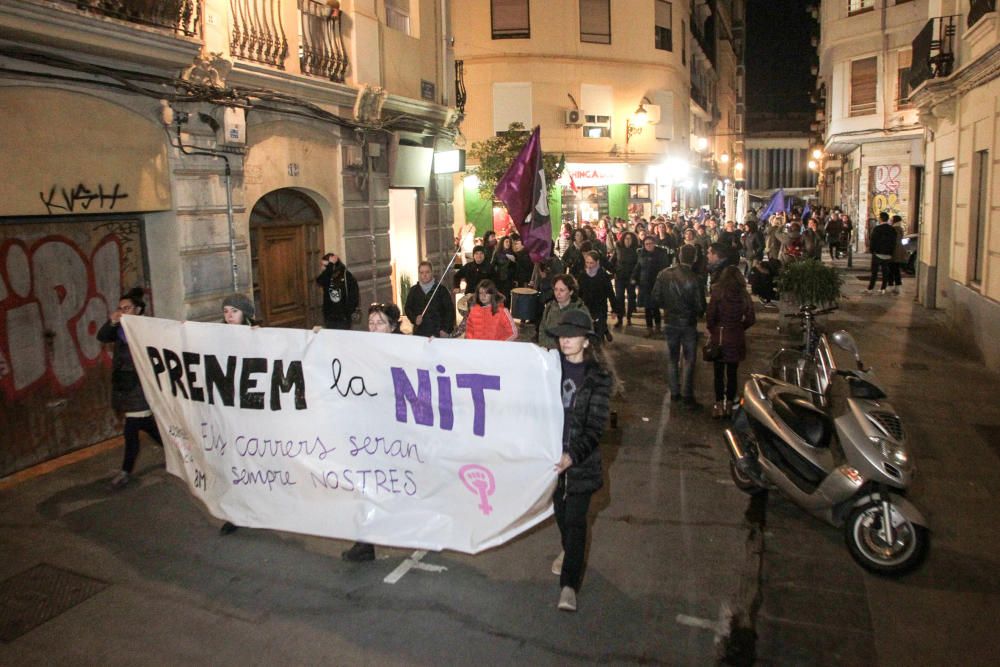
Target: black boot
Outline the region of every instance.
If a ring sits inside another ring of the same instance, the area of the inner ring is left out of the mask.
[[[374,545],[357,541],[349,550],[342,552],[342,560],[350,562],[363,562],[375,560],[375,552]]]
[[[237,526],[227,520],[220,528],[220,535],[225,536],[230,534],[238,530],[238,526]]]

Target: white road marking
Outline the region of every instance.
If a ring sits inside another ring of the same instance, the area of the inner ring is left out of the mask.
[[[384,578],[384,583],[389,584],[395,584],[409,571],[413,569],[432,572],[442,572],[447,570],[447,567],[427,564],[420,562],[427,553],[425,550],[419,550],[414,552],[410,557],[405,559],[397,568]]]

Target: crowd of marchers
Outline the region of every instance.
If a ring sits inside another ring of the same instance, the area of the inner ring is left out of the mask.
[[[456,240],[456,255],[462,260],[450,275],[437,276],[434,265],[424,260],[401,308],[392,303],[372,303],[367,310],[367,329],[372,333],[400,334],[406,321],[414,336],[502,341],[528,340],[560,352],[563,415],[562,456],[554,466],[559,478],[552,501],[563,549],[550,568],[560,579],[559,610],[575,611],[583,572],[590,498],[602,485],[603,475],[599,444],[609,418],[613,379],[601,347],[614,342],[614,333],[644,325],[646,336],[664,335],[667,349],[667,382],[672,404],[691,412],[701,408],[694,396],[694,375],[700,352],[714,370],[714,417],[726,417],[736,404],[738,367],[747,355],[745,331],[756,322],[754,295],[764,307],[773,307],[780,271],[791,262],[850,252],[855,226],[842,211],[792,209],[759,220],[754,210],[738,225],[707,209],[656,217],[602,218],[592,223],[564,224],[546,257],[533,259],[515,232],[501,236],[490,230],[477,239],[470,224]],[[112,406],[124,417],[125,455],[111,486],[120,490],[131,480],[139,451],[139,432],[145,432],[159,444],[161,439],[154,416],[144,396],[121,323],[122,314],[145,315],[145,294],[140,288],[126,292],[96,337],[113,347]],[[358,283],[337,253],[325,254],[315,283],[322,291],[324,328],[348,330],[360,320]],[[872,255],[871,293],[878,270],[883,274],[882,290],[898,291],[902,225],[885,214],[867,236]],[[219,312],[224,324],[256,326],[254,301],[240,293],[224,298]],[[375,560],[375,546],[360,541],[342,554],[346,561],[359,562]],[[705,319],[708,341],[700,347],[699,322]],[[219,531],[225,536],[238,528],[226,521]],[[524,299],[511,313],[511,297]]]

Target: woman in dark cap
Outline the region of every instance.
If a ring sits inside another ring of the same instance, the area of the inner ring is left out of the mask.
[[[112,364],[112,406],[116,413],[124,413],[124,434],[125,451],[121,469],[110,482],[113,489],[121,489],[129,483],[140,448],[139,433],[143,430],[162,447],[162,440],[152,412],[144,395],[121,324],[122,315],[143,315],[145,310],[144,293],[140,286],[121,296],[117,308],[95,336],[101,343],[113,343]]]
[[[608,420],[612,378],[604,367],[596,350],[597,339],[589,314],[576,309],[565,312],[558,325],[549,329],[546,333],[558,339],[562,369],[561,389],[564,414],[562,455],[556,467],[559,477],[553,498],[555,518],[560,531],[563,551],[552,564],[552,572],[560,576],[560,593],[558,608],[565,611],[577,611],[576,595],[581,585],[587,536],[587,514],[591,497],[603,484],[602,464],[598,446]]]
[[[399,309],[394,303],[372,303],[368,310],[368,332],[382,333],[401,334],[400,327],[401,314]],[[375,560],[375,545],[359,541],[349,549],[342,552],[342,560],[350,562],[366,562]]]

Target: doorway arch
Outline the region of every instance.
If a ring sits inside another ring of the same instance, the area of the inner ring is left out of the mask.
[[[257,201],[250,214],[250,236],[254,299],[258,309],[258,317],[265,325],[290,328],[308,328],[322,323],[319,291],[312,288],[314,274],[319,272],[323,218],[319,207],[310,197],[292,188],[283,188],[267,193]]]

